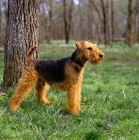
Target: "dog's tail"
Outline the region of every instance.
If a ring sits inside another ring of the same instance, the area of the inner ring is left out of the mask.
[[[31,56],[33,52],[37,47],[35,44],[34,46],[32,46],[29,50],[27,54],[27,63],[28,65],[31,61],[32,60]]]

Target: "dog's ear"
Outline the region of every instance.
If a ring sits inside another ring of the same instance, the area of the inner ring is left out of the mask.
[[[76,44],[76,46],[79,50],[83,50],[84,48],[84,43],[86,42],[81,41],[83,42],[76,42],[75,46]]]

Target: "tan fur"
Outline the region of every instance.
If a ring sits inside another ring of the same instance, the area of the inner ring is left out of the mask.
[[[36,46],[29,50],[28,56],[27,57],[28,63],[32,64],[27,66],[22,75],[15,92],[11,97],[9,105],[12,110],[15,111],[18,109],[21,102],[31,91],[34,87],[36,90],[37,99],[47,105],[50,105],[51,103],[46,97],[46,92],[48,91],[49,87],[50,86],[51,86],[59,90],[61,90],[66,91],[66,95],[67,111],[72,114],[78,114],[81,110],[80,104],[81,100],[81,93],[80,95],[81,89],[81,85],[83,76],[84,68],[85,65],[88,59],[90,61],[92,65],[98,65],[104,59],[104,55],[101,50],[98,49],[96,44],[91,43],[90,41],[85,41],[87,42],[78,42],[76,43],[77,49],[77,55],[78,59],[83,61],[82,62],[83,66],[80,66],[80,65],[73,62],[69,59],[65,64],[65,70],[64,74],[66,78],[65,79],[64,81],[60,82],[54,82],[50,84],[48,84],[49,82],[43,76],[38,74],[38,73],[35,69],[33,63],[31,63],[31,59],[31,55]],[[79,72],[75,71],[74,66],[78,68]],[[102,53],[103,57],[98,56]]]
[[[22,74],[21,78],[22,77],[19,81],[18,84],[18,85],[15,91],[15,92],[10,99],[10,101],[9,105],[12,110],[15,111],[17,110],[23,98],[25,98],[33,89],[36,85],[38,77],[38,75],[34,68],[35,67],[26,67],[26,68]]]

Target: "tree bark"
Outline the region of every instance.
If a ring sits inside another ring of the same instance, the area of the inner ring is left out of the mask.
[[[79,21],[80,31],[80,37],[83,41],[84,37],[83,24],[82,20],[83,21],[82,13],[80,12],[82,12],[81,7],[81,0],[79,0],[78,8],[79,14],[79,19],[80,23]]]
[[[5,51],[4,60],[4,71],[3,84],[3,88],[6,89],[11,86],[15,86],[17,84],[18,80],[21,76],[21,74],[26,65],[26,56],[28,49],[34,45],[37,45],[38,47],[38,37],[39,17],[39,0],[9,0],[8,3],[8,20],[7,24],[6,41]],[[38,50],[36,50],[33,55],[33,58],[38,58]]]
[[[52,0],[48,0],[49,4],[49,28],[48,26],[49,33],[48,31],[49,35],[48,42],[50,43],[51,42],[52,34],[52,19],[53,15],[52,10],[52,3],[53,1]]]
[[[88,14],[87,12],[88,20],[88,39],[90,40],[94,39],[92,38],[92,34],[93,30],[92,32],[93,21],[92,16],[89,16],[92,14],[90,14],[92,10],[91,3],[91,1],[89,0],[88,3]]]
[[[2,4],[1,0],[0,1],[0,47],[2,44]]]
[[[111,0],[111,33],[112,37],[111,38],[113,42],[114,40],[114,7],[113,0]]]
[[[136,0],[135,7],[135,22],[134,35],[134,40],[135,44],[137,42],[139,42],[139,1],[137,0]]]
[[[103,27],[104,39],[104,43],[107,44],[107,22],[106,11],[105,2],[107,1],[101,0],[101,4],[103,17]]]
[[[128,15],[127,24],[126,37],[126,43],[130,46],[128,47],[132,47],[133,43],[133,19],[134,21],[133,16],[134,11],[133,6],[133,0],[128,0]]]
[[[111,29],[112,25],[111,27],[111,9],[110,0],[107,0],[106,3],[106,10],[107,24],[107,42],[110,46],[111,44],[112,38]]]
[[[138,24],[137,31],[137,41],[139,44],[139,13],[138,15],[138,19],[137,17],[138,21],[137,26]]]
[[[65,30],[65,40],[67,45],[69,41],[69,38],[71,27],[72,13],[72,12],[73,8],[72,10],[73,4],[73,0],[71,0],[71,2],[68,16],[67,15],[67,4],[66,0],[63,0],[63,15]],[[67,18],[65,17],[69,17],[68,18],[68,21]]]
[[[96,31],[98,36],[98,41],[102,41],[101,42],[103,41],[103,36],[101,32],[102,28],[103,24],[102,26],[103,22],[103,19],[101,15],[100,10],[99,10],[97,5],[95,4],[94,0],[90,0],[90,2],[92,6],[92,10],[91,14],[92,14],[93,21],[96,27]],[[99,18],[99,21],[101,22],[99,22],[95,19],[94,10],[94,8]]]

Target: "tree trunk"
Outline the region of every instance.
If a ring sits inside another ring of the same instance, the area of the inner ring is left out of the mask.
[[[81,7],[81,0],[79,0],[78,8],[79,14],[79,19],[80,23],[79,21],[80,31],[80,39],[82,39],[83,41],[84,37],[83,24],[82,22],[83,20],[82,12]]]
[[[137,41],[139,44],[139,13],[138,15],[138,21],[137,25],[138,23],[137,34]]]
[[[93,21],[96,27],[96,31],[98,36],[98,41],[102,42],[103,41],[103,37],[101,31],[103,24],[102,26],[103,22],[103,19],[101,15],[100,11],[98,7],[95,3],[94,0],[89,0],[92,2],[90,2],[93,7],[92,8],[92,14],[93,18],[92,16],[93,20]],[[99,23],[95,18],[96,16],[94,14],[94,8],[99,18],[99,22],[100,21]]]
[[[135,7],[135,22],[134,35],[134,40],[135,44],[137,42],[139,42],[139,1],[137,0],[136,0]]]
[[[126,37],[126,43],[130,46],[128,47],[132,47],[133,43],[133,19],[134,21],[133,16],[134,11],[133,6],[133,0],[128,0],[129,4],[128,2],[128,15],[127,24]]]
[[[103,27],[104,39],[104,43],[107,44],[107,22],[106,11],[105,2],[107,1],[101,0],[101,4],[103,17]]]
[[[0,47],[2,44],[2,4],[1,0],[0,1]]]
[[[112,38],[111,36],[113,42],[114,40],[114,7],[113,0],[111,0],[111,30]]]
[[[111,29],[112,25],[111,27],[111,9],[110,0],[107,0],[106,3],[106,10],[107,24],[107,42],[110,46],[111,44],[112,38]]]
[[[6,37],[6,42],[4,60],[4,71],[3,84],[3,88],[6,89],[11,86],[15,86],[17,84],[18,80],[21,76],[21,74],[26,65],[26,56],[28,49],[34,45],[37,45],[38,47],[38,39],[39,15],[39,0],[25,0],[21,1],[15,0],[9,0],[8,3],[8,19]],[[38,51],[36,50],[37,51],[33,54],[33,58],[38,58]]]
[[[91,1],[89,0],[88,3],[88,14],[87,12],[88,20],[88,38],[89,40],[93,40],[92,35],[92,30],[93,22],[92,15],[90,14],[92,10],[91,3]],[[90,15],[91,15],[91,16],[90,17]]]
[[[71,27],[72,14],[73,0],[71,0],[71,3],[69,9],[70,7],[69,11],[69,15],[67,16],[67,4],[66,0],[63,0],[63,10],[64,8],[63,12],[63,16],[65,29],[65,36],[66,44],[68,44],[69,40],[69,38]],[[68,17],[68,21],[67,18],[65,17]]]
[[[48,42],[50,43],[51,42],[52,34],[52,19],[53,15],[52,10],[52,2],[54,1],[50,0],[48,1],[49,3],[49,25],[48,30],[49,30],[48,34],[49,34]]]

